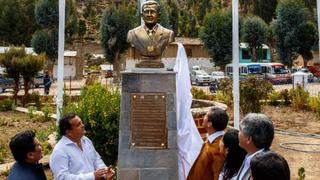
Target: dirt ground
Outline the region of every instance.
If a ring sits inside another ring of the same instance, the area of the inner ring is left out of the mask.
[[[276,131],[275,138],[273,142],[272,149],[286,158],[289,164],[291,173],[291,179],[293,180],[298,179],[298,172],[299,168],[304,167],[305,169],[306,180],[319,180],[320,176],[320,117],[315,114],[315,113],[307,111],[302,111],[296,112],[290,107],[276,107],[268,106],[263,108],[263,112],[269,116],[273,121],[276,129],[279,129],[289,131],[289,133],[281,133],[280,131]],[[313,137],[313,138],[308,137],[288,135],[292,131],[299,132],[317,134],[318,138]],[[285,146],[296,150],[285,149],[279,145],[282,143],[289,143],[316,143],[319,145],[312,145],[290,144],[285,145]],[[318,153],[314,153],[310,152],[309,153],[296,151],[294,150],[311,151],[318,151]]]
[[[27,114],[18,112],[16,111],[10,111],[6,112],[0,112],[0,155],[2,156],[0,159],[1,160],[0,164],[3,163],[12,162],[13,158],[11,154],[8,146],[9,146],[10,139],[18,132],[25,130],[31,130],[36,131],[38,136],[44,134],[45,134],[45,132],[49,127],[54,125],[55,123],[54,121],[50,121],[44,122],[38,118],[36,117],[30,119]],[[38,139],[41,138],[40,136]]]

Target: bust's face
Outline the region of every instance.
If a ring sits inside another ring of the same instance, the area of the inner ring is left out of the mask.
[[[143,19],[145,23],[147,26],[150,25],[154,26],[158,21],[159,15],[157,10],[157,6],[155,5],[145,5],[143,9],[142,16],[143,14]]]

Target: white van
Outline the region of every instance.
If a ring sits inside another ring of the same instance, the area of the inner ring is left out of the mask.
[[[275,84],[291,83],[292,82],[292,78],[290,73],[289,72],[282,63],[260,63],[262,67],[262,73],[265,79],[266,79],[272,83]]]
[[[252,75],[256,76],[260,78],[261,78],[262,72],[261,66],[260,63],[239,63],[239,70],[240,80],[245,79],[247,76]],[[231,77],[233,73],[233,64],[229,63],[231,64],[227,64],[225,70],[226,68],[226,76],[227,76]]]

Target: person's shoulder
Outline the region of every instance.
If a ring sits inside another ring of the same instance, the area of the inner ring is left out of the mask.
[[[82,138],[84,141],[92,143],[92,142],[87,136],[83,136]]]
[[[21,164],[17,162],[16,161],[10,170],[10,172],[7,178],[9,180],[15,180],[21,178],[21,175],[24,174],[25,174],[25,170],[27,169],[23,168]]]

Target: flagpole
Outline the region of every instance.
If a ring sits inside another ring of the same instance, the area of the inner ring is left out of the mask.
[[[318,52],[319,50],[318,55],[319,60],[318,58],[319,62],[320,62],[320,0],[317,0],[317,14],[318,28],[318,34],[319,38],[318,43]]]
[[[239,105],[240,100],[239,91],[239,23],[238,4],[238,0],[233,0],[232,3],[232,25],[232,48],[233,54],[232,52],[233,62],[233,90],[234,110],[234,127],[235,129],[239,129],[240,114]]]
[[[65,26],[65,0],[59,0],[59,30],[58,49],[58,57],[57,76],[57,89],[56,94],[57,92],[56,105],[57,122],[57,124],[61,116],[63,101],[63,81],[64,73],[64,52]]]

